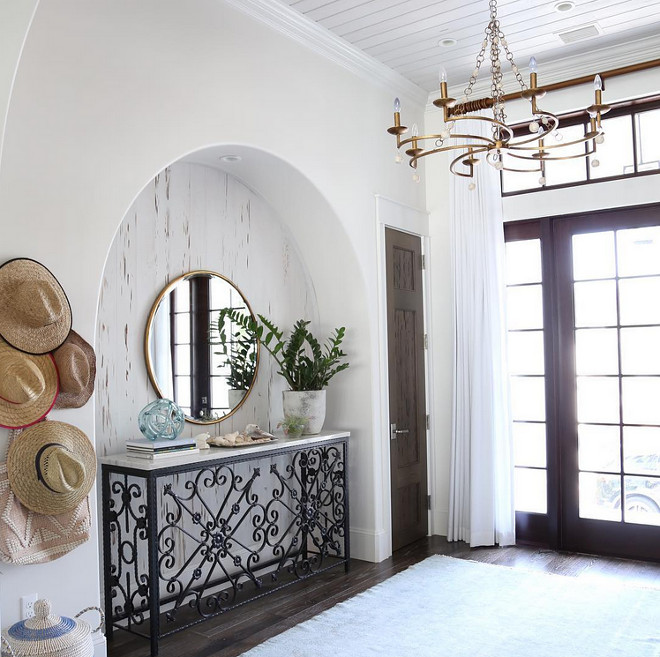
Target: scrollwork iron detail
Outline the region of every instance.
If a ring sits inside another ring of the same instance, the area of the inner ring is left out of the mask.
[[[129,629],[132,625],[141,626],[145,621],[145,611],[148,607],[149,581],[148,568],[145,560],[148,522],[146,498],[143,490],[136,479],[123,475],[114,475],[110,482],[110,498],[104,501],[107,505],[107,520],[110,539],[115,548],[112,552],[109,569],[106,573],[106,586],[111,586],[111,596],[113,600],[112,618],[125,620]]]
[[[110,626],[152,637],[152,655],[157,651],[158,639],[289,584],[341,564],[348,565],[348,507],[345,439],[324,444],[315,444],[264,455],[200,463],[197,469],[154,471],[124,474],[119,466],[104,475],[104,543],[109,553],[105,555],[106,605]],[[149,623],[149,611],[156,614],[162,609],[165,622]],[[159,595],[155,605],[153,595]]]

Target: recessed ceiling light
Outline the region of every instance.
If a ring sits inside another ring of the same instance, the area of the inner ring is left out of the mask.
[[[450,38],[443,38],[445,39],[441,39],[438,43],[439,46],[447,48],[455,46],[457,43],[456,39]]]
[[[242,156],[233,154],[227,154],[229,155],[225,155],[218,157],[221,161],[229,163],[233,163],[238,162],[242,160]]]
[[[554,7],[555,11],[560,12],[567,12],[573,10],[575,7],[575,3],[571,1],[563,1],[555,4]]]

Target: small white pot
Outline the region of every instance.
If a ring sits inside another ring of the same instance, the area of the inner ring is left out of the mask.
[[[320,433],[324,423],[326,411],[326,390],[312,391],[295,391],[287,390],[283,392],[283,410],[285,416],[295,415],[308,418],[308,422],[303,431],[303,435],[314,435]]]
[[[245,396],[247,391],[238,389],[228,389],[228,399],[230,410],[236,408],[241,402]]]

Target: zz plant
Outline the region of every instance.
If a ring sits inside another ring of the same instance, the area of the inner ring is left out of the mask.
[[[279,367],[278,373],[286,380],[291,390],[298,391],[323,390],[335,375],[349,367],[349,362],[341,362],[347,357],[340,347],[345,335],[345,327],[336,328],[323,345],[317,340],[308,328],[310,322],[302,319],[295,322],[288,338],[284,339],[284,332],[269,319],[259,314],[256,318],[239,309],[225,308],[220,311],[217,327],[221,334],[227,317],[248,335],[255,338],[271,355]]]
[[[239,327],[234,330],[231,339],[228,338],[224,320],[229,309],[222,309],[216,325],[211,327],[211,333],[217,330],[219,341],[211,344],[221,345],[222,350],[214,353],[223,356],[227,356],[227,360],[221,365],[229,365],[230,371],[227,381],[229,388],[237,390],[247,390],[252,384],[255,378],[257,353],[255,337]]]

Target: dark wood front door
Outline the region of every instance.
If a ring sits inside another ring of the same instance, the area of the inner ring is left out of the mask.
[[[508,285],[509,361],[515,443],[517,541],[549,545],[565,550],[658,560],[660,550],[660,347],[660,206],[653,205],[512,223],[506,225]]]
[[[565,302],[559,308],[559,331],[566,350],[560,368],[562,383],[559,399],[562,412],[559,427],[563,508],[562,519],[562,547],[573,551],[602,552],[635,558],[658,559],[660,535],[660,411],[657,404],[660,388],[660,210],[657,206],[573,217],[556,222],[558,277],[558,297]]]
[[[389,381],[390,432],[386,438],[390,444],[392,512],[392,541],[393,551],[428,534],[426,423],[425,398],[424,337],[421,242],[419,237],[386,228],[387,314]]]

